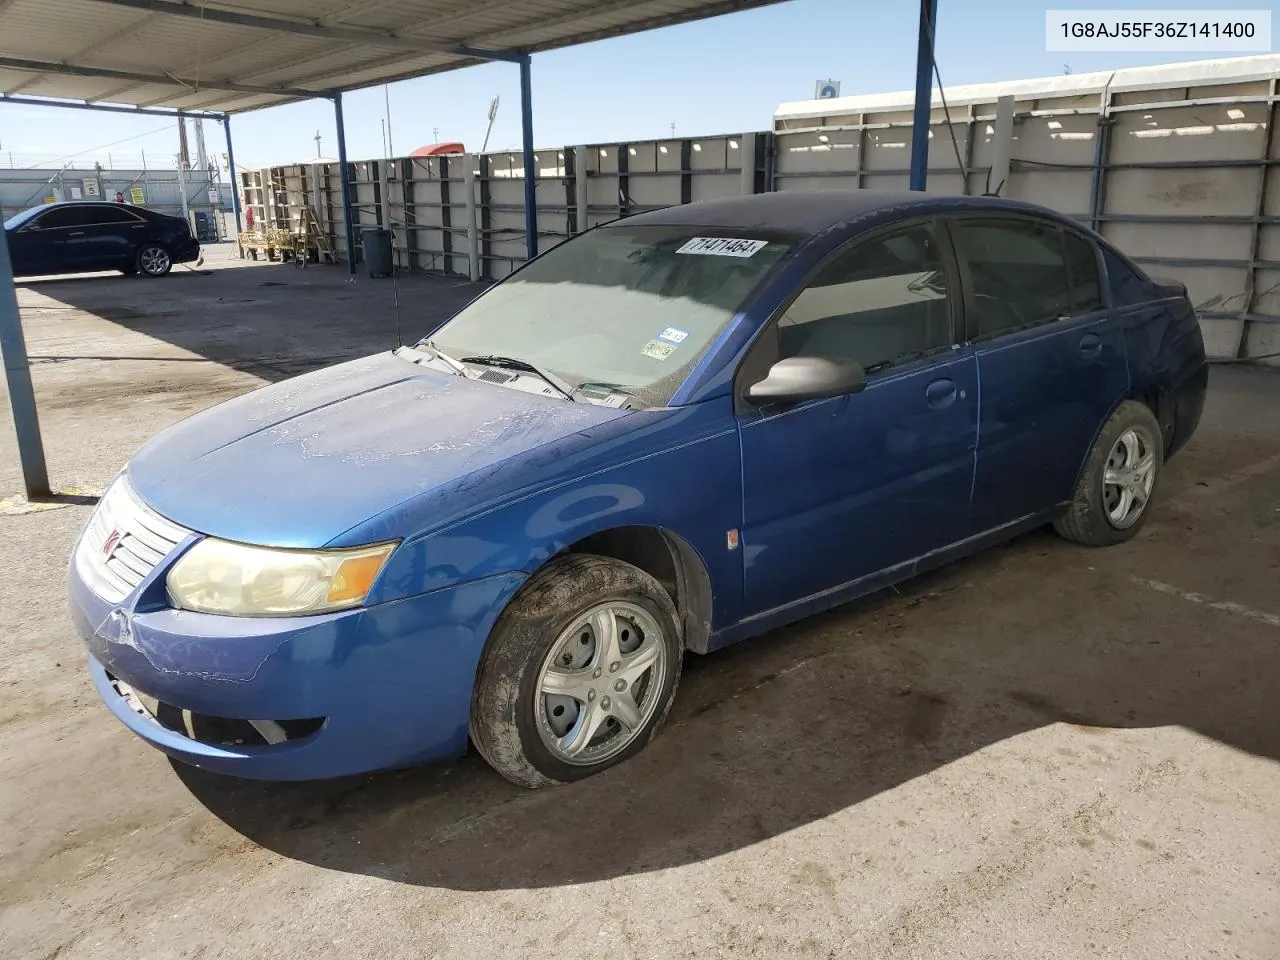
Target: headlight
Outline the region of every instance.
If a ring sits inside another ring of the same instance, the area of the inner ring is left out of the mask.
[[[186,552],[168,573],[166,583],[172,605],[185,610],[234,616],[257,617],[317,614],[361,605],[396,544],[390,543],[350,549],[312,551],[255,547],[206,537]]]

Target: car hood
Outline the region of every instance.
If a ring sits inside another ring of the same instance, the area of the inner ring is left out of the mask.
[[[355,526],[403,502],[494,470],[497,465],[595,426],[630,415],[628,411],[536,395],[431,370],[389,353],[345,363],[269,386],[197,414],[160,434],[135,456],[127,470],[134,491],[158,513],[195,531],[243,542],[298,547],[321,547]]]

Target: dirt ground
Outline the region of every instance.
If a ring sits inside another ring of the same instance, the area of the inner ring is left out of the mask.
[[[531,794],[509,786],[474,756],[447,765],[325,783],[278,785],[231,781],[173,765],[120,726],[97,701],[65,612],[65,565],[87,505],[0,517],[0,957],[11,958],[190,958],[797,957],[1276,958],[1280,952],[1280,374],[1241,367],[1215,367],[1206,417],[1192,445],[1169,465],[1152,521],[1131,545],[1091,552],[1038,532],[891,592],[690,663],[667,729],[636,761],[580,784]],[[215,246],[209,270],[156,281],[110,277],[24,283],[19,292],[54,486],[100,489],[142,442],[172,421],[273,379],[391,346],[396,330],[389,280],[348,282],[333,268],[237,264]],[[417,277],[399,287],[406,337],[473,296],[476,287]],[[0,502],[21,490],[6,407],[0,432]]]

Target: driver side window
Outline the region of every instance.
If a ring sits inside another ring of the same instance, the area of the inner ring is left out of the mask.
[[[37,217],[37,225],[39,229],[45,230],[82,225],[86,221],[81,209],[76,207],[57,207]]]
[[[869,374],[949,346],[952,341],[946,270],[936,239],[929,225],[920,224],[856,243],[828,263],[791,304],[778,321],[779,359],[800,356],[818,356],[856,360]]]

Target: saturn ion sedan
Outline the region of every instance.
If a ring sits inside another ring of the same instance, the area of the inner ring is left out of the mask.
[[[1095,233],[1049,210],[997,198],[798,191],[694,203],[615,221],[562,243],[494,286],[416,343],[277,383],[205,411],[163,432],[135,455],[93,513],[70,562],[70,605],[97,691],[121,723],[174,758],[212,771],[265,780],[319,778],[455,757],[472,745],[506,778],[532,788],[581,778],[628,759],[653,739],[673,703],[685,654],[703,654],[866,594],[1044,524],[1087,546],[1116,545],[1136,535],[1152,510],[1163,466],[1198,426],[1208,375],[1198,321],[1181,284],[1157,282]]]

